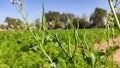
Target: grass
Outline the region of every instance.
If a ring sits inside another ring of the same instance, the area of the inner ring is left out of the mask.
[[[46,68],[50,68],[53,66],[51,66],[49,61],[42,51],[41,52],[41,48],[39,46],[39,42],[35,41],[35,40],[30,31],[26,30],[17,30],[13,31],[6,31],[0,32],[0,66],[2,68],[7,68],[5,67],[12,68],[37,68],[41,67]],[[46,52],[51,58],[52,60],[55,64],[57,68],[63,68],[72,67],[72,63],[68,63],[71,62],[70,60],[65,54],[59,46],[56,39],[46,34],[45,33],[45,37],[43,47]],[[88,45],[89,43],[89,47],[93,45],[95,41],[98,42],[105,39],[101,38],[103,37],[103,29],[80,29],[79,31],[78,29],[78,34],[80,38],[81,41],[85,39],[83,38],[85,30],[86,32],[86,39]],[[81,47],[82,44],[84,44],[84,42],[80,43],[79,43],[76,55],[77,60],[77,67],[87,68],[85,67],[89,66],[91,68],[91,64],[90,66],[88,62],[90,62],[91,61],[85,62],[90,59],[89,58],[85,59],[84,57],[83,59],[83,55],[82,53],[83,49]],[[68,53],[67,47],[68,49],[68,43],[67,36],[66,32],[67,30],[48,30],[47,32],[51,35],[55,34],[53,33],[57,34],[60,41],[61,43],[62,41],[62,45]],[[70,32],[70,38],[71,52],[75,51],[74,50],[74,48],[75,42],[73,38],[74,34],[73,30],[68,30]],[[40,38],[40,41],[42,41],[42,37],[43,31],[36,30],[32,32],[34,32],[38,34]],[[120,34],[119,30],[117,29],[115,29],[115,34],[116,36]],[[91,51],[91,57],[93,52],[94,55],[95,53],[95,51]],[[105,60],[102,60],[97,63],[101,63]],[[106,65],[110,65],[110,62],[109,64]],[[99,32],[97,31],[99,30]],[[111,63],[112,65],[112,62]]]
[[[85,29],[85,30],[83,29],[79,29],[78,32],[80,39],[84,39],[83,38],[86,32],[86,35],[88,42],[95,42],[93,41],[99,42],[106,39],[102,38],[106,36],[103,34],[107,31],[103,29],[99,29],[95,28],[97,29]],[[66,41],[68,40],[66,34],[67,36],[66,31],[67,30],[48,30],[48,34],[49,33],[53,35],[55,33],[57,33],[58,34],[60,39],[62,40],[62,38],[65,42]],[[116,28],[115,31],[115,37],[118,36],[120,32],[118,31],[120,30]],[[72,29],[67,31],[71,32],[69,33],[71,38],[73,38],[73,36],[74,34]],[[73,40],[75,39],[71,40],[71,41],[75,41]],[[112,38],[112,33],[111,36]]]

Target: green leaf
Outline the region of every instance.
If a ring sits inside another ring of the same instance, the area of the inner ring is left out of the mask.
[[[90,57],[93,65],[95,64],[96,57],[95,56],[93,53],[90,53]]]
[[[2,50],[0,48],[0,56],[2,56]]]

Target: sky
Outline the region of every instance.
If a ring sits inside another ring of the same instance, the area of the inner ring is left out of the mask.
[[[45,12],[52,11],[57,11],[61,13],[71,13],[75,14],[75,15],[80,17],[84,14],[85,14],[89,17],[94,11],[96,7],[99,7],[107,10],[108,12],[110,8],[108,6],[107,0],[22,0],[24,4],[24,9],[23,7],[25,15],[27,16],[30,21],[33,21],[37,18],[42,15],[42,2],[44,2],[44,4]],[[3,24],[6,17],[17,18],[21,19],[22,20],[23,20],[21,15],[18,10],[18,6],[16,5],[12,5],[10,1],[11,0],[0,0],[0,24]]]

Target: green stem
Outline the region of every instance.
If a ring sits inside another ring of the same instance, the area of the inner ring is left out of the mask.
[[[39,37],[36,33],[35,35],[32,30],[28,27],[28,23],[29,23],[25,15],[24,14],[21,6],[19,6],[20,8],[20,12],[27,25],[27,27],[37,42],[39,42]],[[43,52],[49,60],[53,66],[53,68],[56,68],[53,64],[52,60],[43,48],[42,46],[44,43],[44,32],[43,35],[42,43],[39,44],[40,47]],[[41,22],[44,22],[44,19],[42,19],[43,21]],[[45,30],[44,28],[43,30]],[[44,10],[43,9],[43,11],[44,11]],[[43,15],[43,17],[44,17],[44,16]],[[43,24],[43,26],[44,26],[44,25]]]
[[[113,14],[115,21],[115,22],[119,28],[120,30],[120,24],[118,19],[116,13],[112,4],[112,0],[108,0],[109,5]]]
[[[43,32],[43,34],[42,45],[40,44],[40,47],[43,52],[49,60],[51,63],[52,65],[53,63],[53,61],[52,60],[43,48],[42,46],[43,46],[44,42],[44,36],[45,38],[44,34]],[[54,65],[53,67],[55,68]]]
[[[70,57],[71,55],[71,51],[70,40],[70,35],[68,29],[67,29],[68,41],[68,50]]]
[[[74,57],[76,53],[78,44],[77,36],[76,29],[74,29],[74,35],[75,43],[75,47],[72,57]]]
[[[46,29],[45,24],[45,19],[44,8],[44,3],[42,3],[42,30],[45,30]]]
[[[75,47],[74,51],[72,55],[73,61],[73,68],[76,68],[77,67],[76,60],[76,53],[78,44],[77,35],[77,31],[76,30],[78,29],[74,28],[74,35],[75,43]]]
[[[55,38],[57,41],[59,45],[66,55],[70,58],[71,58],[64,48],[63,47],[59,40],[57,35],[55,34],[54,33]]]
[[[23,19],[24,19],[26,26],[27,24],[27,29],[30,30],[29,25],[29,24],[28,20],[23,11],[22,6],[18,6],[21,8],[19,10],[21,14]]]
[[[39,45],[41,49],[46,56],[49,60],[52,65],[53,63],[53,61],[52,60],[43,48],[42,45],[43,47],[44,41],[44,32],[43,35],[42,43],[39,43]],[[32,31],[32,34],[36,41],[39,42],[39,38],[40,40],[39,36],[35,33],[35,35]],[[54,65],[53,67],[55,68]]]

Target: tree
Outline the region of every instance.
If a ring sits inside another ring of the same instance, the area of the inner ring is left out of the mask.
[[[87,28],[91,25],[90,24],[85,17],[80,18],[78,17],[76,18],[74,18],[73,21],[73,26],[76,28]]]
[[[0,25],[0,29],[6,29],[6,25],[2,24]]]
[[[55,24],[55,29],[62,28],[62,25],[61,27],[62,23],[59,21],[61,20],[57,20]]]
[[[117,16],[120,24],[120,13],[117,13]]]
[[[67,15],[64,13],[59,16],[61,17],[59,17],[61,22],[65,22],[66,24],[67,20]]]
[[[105,25],[105,24],[104,20],[107,14],[106,10],[105,10],[101,8],[99,8],[97,7],[94,12],[90,17],[90,22],[92,23],[92,27],[104,27]]]
[[[73,21],[73,25],[75,28],[79,28],[79,24],[80,18],[78,17],[76,18],[74,18]]]
[[[49,29],[56,29],[56,28],[65,28],[67,24],[67,26],[69,21],[68,21],[68,18],[69,18],[69,20],[73,20],[75,16],[74,14],[71,14],[71,13],[62,13],[61,15],[59,12],[55,12],[55,11],[49,11],[48,13],[45,13],[46,21],[50,23],[48,23],[48,27]],[[70,25],[70,24],[69,25]],[[71,27],[71,26],[70,27]]]
[[[38,17],[35,21],[35,27],[39,29],[41,27],[40,23],[40,19]]]
[[[79,23],[79,28],[86,28],[90,27],[90,23],[85,19],[87,18],[80,18]]]
[[[118,11],[116,14],[119,21],[120,24],[120,13]],[[116,22],[115,24],[114,22],[114,26],[117,26]]]
[[[90,27],[90,23],[87,21],[87,17],[86,14],[85,15],[84,13],[80,19],[79,24],[79,28],[89,28]]]
[[[65,29],[69,29],[73,28],[73,24],[71,23],[67,23],[65,27]]]
[[[19,28],[23,28],[23,23],[20,19],[10,18],[11,17],[6,17],[5,22],[7,22],[7,28],[11,28],[15,29]]]
[[[59,19],[60,15],[60,13],[58,12],[52,11],[54,12],[50,11],[47,13],[45,13],[45,17],[47,22],[49,22],[53,20],[55,21]]]
[[[69,19],[72,20],[75,18],[75,15],[71,13],[68,13],[66,14]]]

